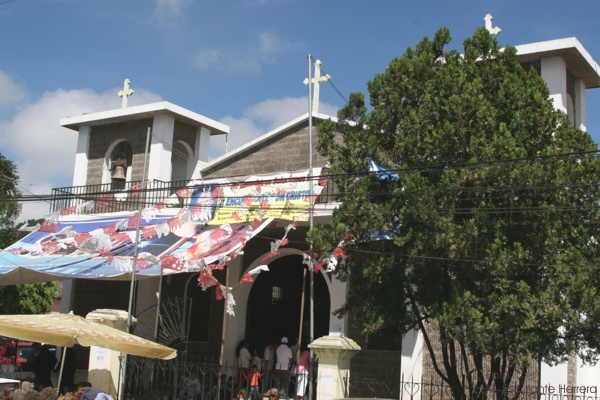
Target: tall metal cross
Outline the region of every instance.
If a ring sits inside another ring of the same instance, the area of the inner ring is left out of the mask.
[[[124,82],[123,90],[122,90],[118,92],[118,96],[122,98],[122,108],[126,108],[127,106],[127,101],[129,96],[133,95],[134,91],[129,87],[130,83],[130,79],[125,79]]]
[[[315,60],[315,76],[310,81],[307,77],[303,82],[306,86],[310,83],[314,84],[313,97],[313,112],[317,113],[319,105],[319,92],[320,82],[324,82],[328,81],[332,78],[327,74],[325,76],[321,76],[321,70],[320,66],[322,64],[320,60]]]

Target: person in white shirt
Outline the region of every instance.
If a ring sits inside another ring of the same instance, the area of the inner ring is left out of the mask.
[[[274,369],[275,363],[275,345],[273,344],[268,344],[264,351],[263,367],[262,365],[262,367],[264,371],[271,371]]]
[[[263,363],[261,367],[264,373],[263,377],[263,381],[266,385],[266,387],[271,387],[272,372],[274,368],[275,364],[275,344],[271,343],[267,345],[264,351],[264,356]]]
[[[186,393],[185,391],[186,398],[193,400],[200,399],[201,397],[201,385],[196,373],[191,373],[189,378],[186,381]]]
[[[282,337],[280,346],[278,346],[275,352],[277,360],[275,368],[278,373],[280,394],[284,396],[288,391],[289,387],[290,375],[289,375],[293,357],[292,350],[288,346],[288,337]]]
[[[284,336],[281,340],[281,344],[277,347],[276,351],[276,355],[277,361],[275,369],[282,371],[289,371],[291,364],[293,356],[292,351],[288,346],[288,338]]]
[[[239,362],[239,373],[238,380],[240,387],[245,387],[246,382],[249,378],[249,374],[252,357],[249,348],[250,344],[248,340],[244,340],[243,345],[240,350],[238,358]]]

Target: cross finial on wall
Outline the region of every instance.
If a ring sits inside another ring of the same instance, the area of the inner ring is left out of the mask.
[[[493,35],[498,35],[501,31],[502,30],[498,27],[492,27],[492,22],[493,18],[491,14],[487,13],[484,19],[485,23],[485,28]]]
[[[309,81],[307,77],[303,82],[306,86],[310,83],[314,84],[313,97],[313,112],[318,112],[319,102],[319,92],[320,82],[324,82],[328,81],[332,78],[327,74],[325,76],[321,76],[321,70],[320,66],[322,64],[320,60],[315,60],[315,76]]]
[[[125,79],[124,82],[123,90],[119,91],[118,94],[119,97],[122,97],[122,108],[126,108],[127,106],[127,101],[129,96],[133,95],[134,91],[129,87],[130,83],[130,79]]]

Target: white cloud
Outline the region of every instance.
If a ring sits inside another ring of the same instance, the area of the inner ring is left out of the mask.
[[[165,26],[174,27],[185,15],[185,11],[193,4],[193,0],[156,0],[154,15],[154,17],[161,25]]]
[[[77,132],[59,126],[59,120],[64,117],[77,115],[87,112],[97,112],[120,107],[121,101],[116,94],[120,90],[116,88],[103,93],[99,93],[84,89],[67,91],[60,89],[45,93],[33,103],[20,105],[20,110],[10,120],[0,121],[0,143],[2,143],[2,153],[17,165],[20,178],[20,185],[24,194],[49,194],[52,187],[70,186],[72,182],[73,170],[77,138]],[[36,202],[26,204],[18,221],[31,218],[40,218],[49,211],[48,204]],[[136,90],[135,95],[130,98],[129,104],[132,105],[158,101],[161,97],[143,90]]]
[[[219,136],[211,137],[209,149],[209,158],[214,159],[223,155],[226,151],[230,151],[241,146],[265,133],[257,124],[256,122],[249,118],[236,118],[232,116],[227,116],[218,121],[230,126],[230,133],[226,138],[225,135]]]
[[[274,63],[277,56],[287,50],[299,46],[299,44],[290,42],[283,40],[275,34],[271,32],[261,32],[258,36],[255,44],[241,47],[220,48],[208,47],[203,47],[197,50],[191,58],[191,64],[200,70],[217,70],[223,72],[248,72],[255,73],[260,72],[262,65]]]
[[[230,126],[230,133],[227,139],[227,150],[231,151],[303,115],[308,112],[308,102],[307,97],[287,97],[279,99],[271,99],[263,101],[246,109],[243,113],[243,118],[236,118],[232,116],[227,116],[219,121]],[[217,158],[225,153],[225,137],[213,137],[211,140],[211,147],[209,153],[211,159]],[[325,114],[335,116],[338,108],[330,104],[321,102],[319,108],[319,112]]]
[[[269,130],[282,125],[304,114],[308,113],[308,102],[307,97],[285,97],[280,99],[271,99],[263,101],[245,110],[243,114],[249,118],[267,123]],[[337,107],[326,103],[320,102],[319,107],[319,112],[325,114],[335,116],[337,112]]]
[[[258,50],[257,53],[260,58],[266,61],[270,61],[272,57],[276,55],[282,50],[288,46],[284,43],[281,42],[277,35],[270,32],[262,32],[259,36]]]
[[[221,60],[225,58],[220,50],[215,48],[210,48],[206,47],[197,50],[192,60],[193,65],[200,70],[208,70],[219,64]]]
[[[11,79],[8,75],[1,71],[0,72],[0,106],[8,106],[13,105],[18,103],[24,99],[26,94],[26,91]]]

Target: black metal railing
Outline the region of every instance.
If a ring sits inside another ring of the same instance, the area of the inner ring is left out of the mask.
[[[257,396],[252,396],[249,381],[242,370],[233,365],[220,365],[209,362],[173,360],[165,361],[136,357],[129,357],[125,385],[126,398],[132,400],[234,400],[242,389],[249,400],[254,398],[262,399],[265,392],[272,388],[276,388],[281,391],[280,399],[288,399],[295,398],[297,377],[292,373],[265,372],[261,377]],[[435,379],[416,381],[405,381],[400,377],[396,380],[372,379],[362,379],[346,375],[343,379],[344,398],[365,399],[369,398],[407,400],[598,400],[598,386],[572,386],[564,384],[537,386],[527,386],[517,389],[515,385],[499,391],[493,386],[478,389],[472,392],[467,389],[462,391],[453,390],[450,386]],[[193,373],[197,376],[199,383],[198,390],[191,391],[186,385],[187,380]],[[315,371],[309,381],[312,386],[313,400],[317,398],[319,389]]]
[[[263,398],[263,394],[272,388],[278,389],[280,399],[292,399],[296,397],[296,388],[297,376],[292,373],[277,371],[269,371],[263,372],[260,378],[258,387],[254,389],[250,386],[248,370],[243,370],[233,365],[221,365],[197,362],[185,362],[178,359],[165,361],[136,357],[127,357],[127,374],[125,384],[125,394],[127,399],[135,400],[139,399],[150,400],[232,400],[238,397],[239,391],[244,391],[248,400]],[[199,386],[192,389],[186,384],[193,373],[199,381]]]
[[[122,182],[117,186],[111,183],[68,187],[56,188],[52,189],[51,212],[72,209],[73,213],[85,214],[92,213],[106,213],[124,211],[136,211],[140,206],[147,207],[160,203],[171,196],[178,190],[184,187],[189,181],[177,181],[165,182],[157,180],[151,180],[147,184],[143,191],[141,181],[134,181]],[[175,195],[175,204],[165,204],[173,206],[183,206],[182,201]],[[93,208],[84,207],[88,202],[94,202]]]
[[[452,390],[452,387],[433,378],[426,381],[405,381],[401,379],[394,381],[389,381],[373,379],[358,379],[351,376],[344,378],[344,393],[347,398],[369,398],[411,400],[458,400],[483,400],[598,400],[598,386],[575,386],[557,383],[540,386],[525,386],[518,390],[516,384],[500,390],[493,385],[485,388],[479,388],[471,390],[467,387],[462,390]]]

